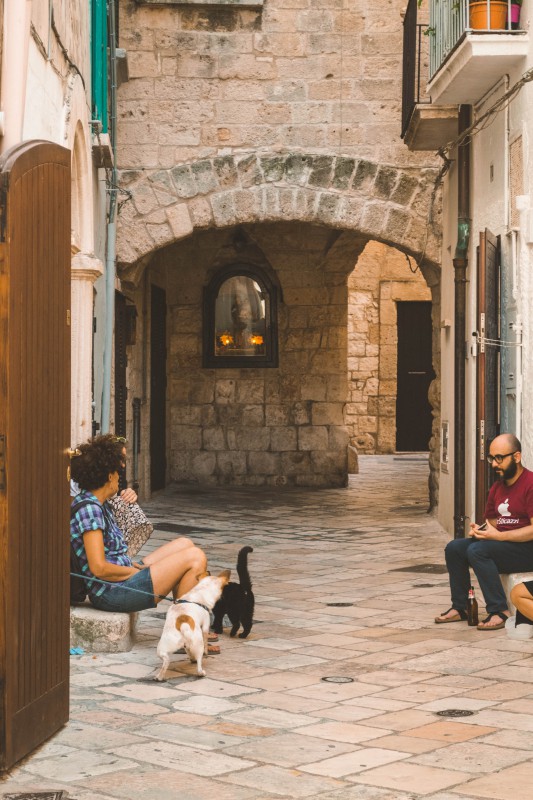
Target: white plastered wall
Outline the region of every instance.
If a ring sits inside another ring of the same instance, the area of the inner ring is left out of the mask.
[[[522,323],[523,336],[522,349],[522,384],[523,388],[522,403],[521,436],[523,451],[523,462],[533,470],[533,410],[531,405],[529,389],[533,384],[533,317],[532,313],[533,299],[533,281],[531,275],[533,264],[533,132],[533,84],[529,83],[525,86],[517,99],[512,105],[510,111],[510,138],[518,134],[522,135],[523,169],[523,195],[518,199],[519,215],[519,230],[517,236],[517,251],[516,272],[518,312]],[[528,66],[533,65],[533,42],[528,59]]]
[[[466,523],[474,522],[475,511],[476,431],[477,416],[476,409],[476,375],[477,357],[475,340],[471,333],[477,329],[477,279],[476,258],[480,233],[488,229],[493,235],[501,237],[503,263],[502,270],[507,269],[506,237],[508,217],[508,174],[507,113],[503,111],[495,116],[491,124],[474,136],[472,143],[472,169],[471,206],[472,222],[470,246],[467,291],[466,337],[467,344],[466,383]],[[475,120],[485,113],[501,96],[507,89],[507,79],[503,78],[474,109]]]
[[[453,535],[454,493],[453,473],[454,455],[453,428],[454,424],[454,374],[455,352],[454,321],[454,276],[453,259],[457,238],[457,178],[455,166],[453,166],[443,186],[443,226],[441,286],[441,434],[443,424],[448,424],[449,435],[446,462],[441,439],[441,463],[439,487],[438,519],[448,532]]]
[[[72,221],[71,238],[72,264],[71,301],[72,305],[71,374],[71,442],[73,446],[92,436],[93,368],[93,325],[94,283],[103,273],[103,263],[95,254],[94,193],[99,190],[96,172],[92,165],[91,143],[87,101],[81,78],[77,75],[71,75],[63,109],[63,126],[62,135],[65,145],[72,151]]]
[[[17,88],[17,94],[3,93],[3,107],[8,125],[9,136],[4,138],[2,149],[22,141],[38,139],[54,141],[72,152],[72,216],[71,239],[72,264],[71,303],[72,344],[71,415],[71,445],[92,435],[92,368],[93,284],[103,271],[102,261],[94,255],[95,226],[102,226],[106,216],[95,217],[95,194],[105,190],[97,181],[97,173],[92,164],[90,99],[87,89],[90,83],[89,43],[90,39],[88,4],[72,4],[71,0],[54,0],[53,6],[55,31],[51,28],[50,5],[39,0],[6,0],[5,7],[10,43],[5,52],[3,75],[10,75]]]
[[[0,140],[0,152],[4,152],[19,143],[22,139],[28,70],[28,55],[30,36],[31,0],[5,0],[4,7],[4,16],[0,21],[3,40],[2,65],[2,76],[0,98],[0,110],[2,114],[2,130],[3,134]]]
[[[61,140],[61,125],[63,113],[63,101],[64,91],[62,83],[52,65],[44,59],[33,38],[30,38],[29,49],[25,112],[24,113],[23,140],[42,139],[53,141],[59,144],[64,144]]]
[[[521,437],[523,448],[523,459],[527,466],[533,466],[533,413],[527,391],[533,380],[532,332],[533,283],[531,276],[531,248],[533,244],[533,219],[531,196],[533,184],[533,161],[531,151],[533,124],[533,87],[527,83],[509,107],[501,110],[487,127],[472,138],[471,205],[472,224],[467,277],[467,308],[466,331],[467,350],[466,377],[466,522],[473,518],[475,504],[476,412],[475,398],[476,350],[472,333],[476,328],[477,290],[476,275],[476,249],[479,243],[479,233],[487,228],[496,236],[501,236],[503,280],[506,284],[503,314],[504,319],[508,318],[510,303],[523,324],[522,371],[517,383],[517,412],[519,416],[516,431]],[[451,321],[451,328],[442,328],[442,419],[450,421],[449,463],[447,472],[441,468],[439,519],[449,532],[453,534],[453,406],[454,340],[453,329],[454,309],[453,256],[457,239],[457,178],[455,162],[445,182],[444,193],[442,289],[442,318]],[[510,207],[509,184],[509,143],[520,135],[523,141],[523,179],[524,193],[519,199],[519,227],[511,234],[509,215]],[[533,60],[533,49],[531,55],[511,74],[505,77],[474,106],[474,120],[490,109],[507,88],[514,85]],[[507,343],[516,339],[507,326],[502,326],[501,338]],[[505,403],[505,382],[508,377],[502,369],[503,399]],[[512,237],[516,237],[516,260],[512,256]],[[526,387],[522,398],[520,386]]]

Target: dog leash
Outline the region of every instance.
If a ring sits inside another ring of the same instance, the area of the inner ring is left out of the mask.
[[[204,609],[205,610],[210,614],[211,613],[209,608],[203,604],[199,603],[199,602],[182,599],[177,599],[172,602],[175,604],[192,604],[197,605]]]
[[[81,578],[85,581],[94,581],[108,586],[115,587],[119,586],[126,590],[142,594],[151,598],[158,598],[162,600],[167,600],[171,602],[181,602],[179,601],[175,601],[173,597],[169,596],[163,596],[156,593],[150,593],[114,582],[105,581],[105,580],[94,577],[88,577],[78,573],[70,572],[70,576]]]
[[[145,595],[151,598],[157,598],[170,601],[174,604],[184,604],[186,603],[198,605],[209,613],[211,613],[208,607],[195,601],[180,599],[175,599],[169,596],[163,596],[156,593],[150,593],[120,584],[115,583],[96,578],[90,578],[74,572],[70,572],[70,576],[82,578],[85,581],[95,581],[108,586],[115,587],[119,586],[124,589]]]

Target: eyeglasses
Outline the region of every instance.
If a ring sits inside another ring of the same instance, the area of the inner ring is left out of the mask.
[[[119,436],[114,436],[113,439],[113,441],[119,443],[126,444],[127,440],[125,437]]]
[[[508,457],[513,455],[520,451],[514,451],[507,454],[502,454],[488,455],[487,460],[489,464],[493,464],[495,461],[498,465],[502,464],[503,460]]]

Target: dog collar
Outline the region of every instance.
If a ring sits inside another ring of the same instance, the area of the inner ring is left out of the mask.
[[[210,613],[210,609],[206,606],[200,603],[183,599],[177,599],[172,602],[175,604],[186,604],[186,603],[198,605],[209,613]]]

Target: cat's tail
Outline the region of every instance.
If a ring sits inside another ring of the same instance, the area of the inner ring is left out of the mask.
[[[239,578],[241,588],[245,591],[251,591],[252,586],[247,563],[249,553],[253,552],[253,548],[250,546],[244,546],[239,552],[237,562],[237,571]]]

